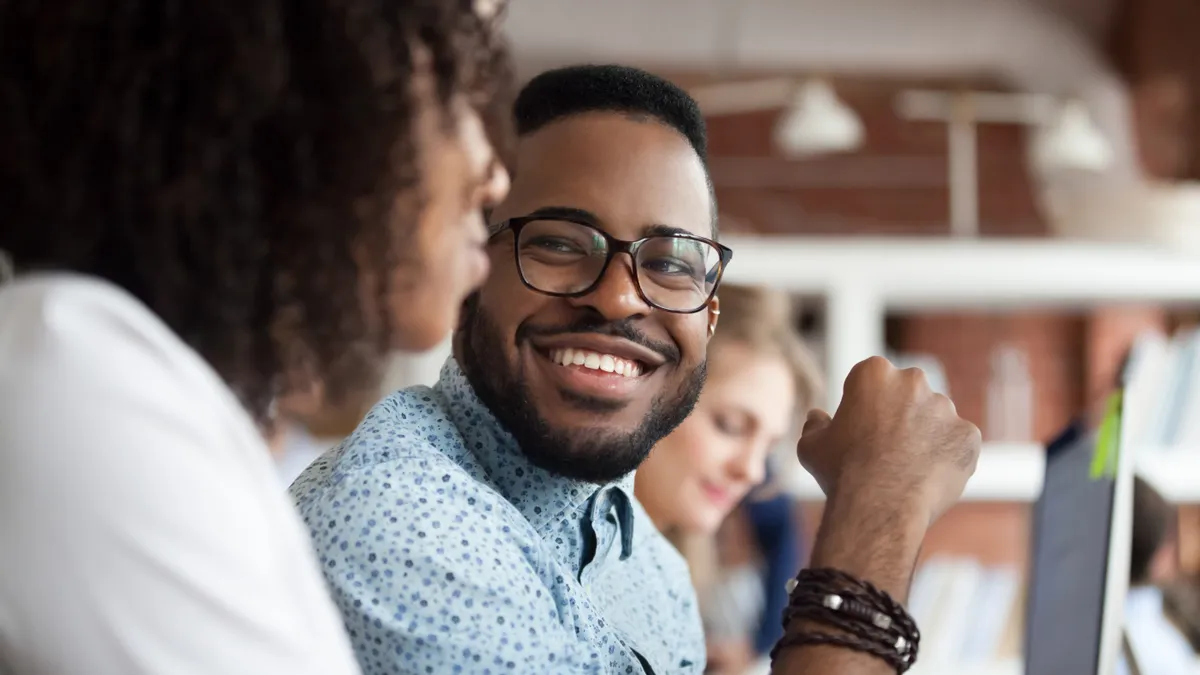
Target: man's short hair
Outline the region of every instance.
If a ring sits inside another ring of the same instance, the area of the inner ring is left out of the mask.
[[[672,128],[684,137],[698,155],[704,167],[712,204],[714,237],[716,233],[716,209],[715,198],[707,163],[707,135],[704,117],[696,101],[680,87],[661,77],[640,69],[621,65],[577,65],[547,71],[535,77],[520,92],[513,107],[517,132],[521,136],[533,133],[554,122],[571,116],[593,112],[610,112],[624,114],[634,118],[648,118]]]

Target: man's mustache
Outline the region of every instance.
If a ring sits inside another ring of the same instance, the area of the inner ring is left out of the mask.
[[[592,317],[581,317],[580,319],[569,324],[560,326],[537,326],[523,324],[517,329],[516,339],[518,343],[537,337],[557,336],[567,334],[596,334],[624,339],[658,353],[669,363],[677,363],[680,359],[679,349],[672,343],[654,340],[650,338],[635,325],[633,319],[626,319],[614,322]]]

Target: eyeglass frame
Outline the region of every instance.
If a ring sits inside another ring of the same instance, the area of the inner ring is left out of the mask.
[[[672,238],[689,239],[713,246],[719,253],[719,265],[713,287],[706,298],[694,310],[679,310],[666,308],[648,298],[642,287],[636,264],[631,266],[635,288],[640,298],[654,309],[677,314],[695,314],[704,309],[717,294],[725,270],[733,255],[733,250],[714,240],[685,232],[675,232],[664,234],[654,234],[634,240],[626,240],[618,238],[590,223],[577,218],[561,216],[530,215],[510,218],[497,223],[488,239],[489,243],[507,230],[513,233],[514,262],[520,279],[524,286],[535,292],[552,297],[573,298],[583,297],[595,291],[603,280],[609,266],[617,254],[626,253],[636,263],[636,254],[643,244],[651,239]],[[546,291],[536,287],[527,280],[520,258],[519,238],[521,231],[528,223],[546,220],[568,222],[595,231],[603,237],[607,245],[607,256],[595,280],[583,290],[568,293]]]

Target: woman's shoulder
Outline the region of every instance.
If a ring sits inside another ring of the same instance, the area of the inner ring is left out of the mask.
[[[0,518],[0,566],[11,574],[0,575],[1,609],[29,619],[15,658],[41,663],[94,662],[130,664],[138,672],[192,672],[226,672],[234,660],[257,672],[357,672],[337,614],[326,592],[306,533],[278,483],[264,439],[229,389],[212,370],[145,307],[119,289],[91,279],[39,277],[0,286],[0,513],[22,514],[19,518]],[[186,646],[219,642],[224,650],[196,655]],[[64,634],[71,636],[73,650],[64,658],[54,651]],[[48,602],[44,590],[53,587],[72,602]]]
[[[123,364],[93,357],[106,354],[119,358],[149,357],[168,360],[185,361],[195,356],[178,337],[135,297],[123,289],[101,279],[75,274],[38,274],[18,278],[0,286],[0,355],[7,361],[47,364],[64,362],[94,370]]]
[[[0,285],[0,415],[0,427],[8,428],[10,441],[21,428],[32,434],[48,425],[78,424],[83,433],[90,422],[99,422],[94,411],[103,410],[106,416],[102,428],[120,428],[124,421],[141,425],[169,424],[198,430],[207,426],[244,428],[250,421],[232,393],[205,361],[130,293],[105,281],[80,275],[50,274],[28,276]]]

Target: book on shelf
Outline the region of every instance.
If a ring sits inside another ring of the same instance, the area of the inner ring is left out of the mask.
[[[948,672],[985,672],[992,666],[1019,658],[1019,644],[1012,644],[1011,636],[1020,634],[1024,587],[1022,569],[1005,566],[986,566],[971,558],[941,556],[932,558],[919,568],[914,578],[908,606],[922,633],[920,655],[912,672],[916,675],[927,675]]]
[[[1144,334],[1136,340],[1126,366],[1126,378],[1134,395],[1126,403],[1128,410],[1125,423],[1132,425],[1129,437],[1141,452],[1178,452],[1200,447],[1200,397],[1200,330],[1186,330],[1169,337],[1157,332]]]

